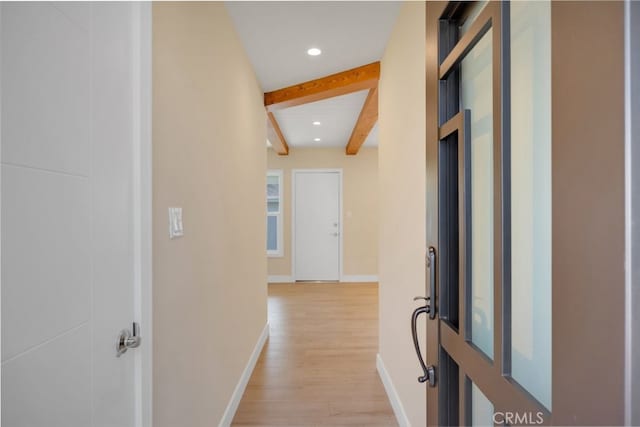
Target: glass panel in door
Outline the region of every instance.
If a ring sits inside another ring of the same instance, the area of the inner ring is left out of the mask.
[[[547,408],[551,409],[551,179],[551,70],[551,7],[549,2],[539,1],[527,1],[511,3],[511,163],[510,167],[511,191],[511,300],[511,373],[513,378]]]
[[[460,66],[460,98],[462,109],[470,111],[470,182],[471,204],[470,208],[471,244],[467,254],[467,267],[470,271],[470,279],[471,301],[471,341],[490,358],[493,358],[493,319],[494,249],[493,245],[494,233],[493,226],[494,216],[493,205],[494,201],[493,186],[494,172],[493,157],[492,46],[492,30],[489,30],[465,57]]]
[[[471,382],[471,425],[474,427],[482,427],[493,426],[494,407],[493,405],[486,396],[475,383]]]

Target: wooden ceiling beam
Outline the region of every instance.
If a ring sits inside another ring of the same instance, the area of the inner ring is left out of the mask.
[[[273,113],[268,111],[267,114],[267,132],[268,138],[272,145],[273,150],[280,155],[288,155],[289,151],[289,147]]]
[[[380,74],[380,62],[376,62],[317,79],[270,92],[264,93],[264,104],[270,112],[280,109],[322,100],[363,90],[377,87]]]
[[[378,117],[378,87],[376,86],[370,90],[361,111],[346,148],[346,155],[356,155],[363,144],[377,121]]]

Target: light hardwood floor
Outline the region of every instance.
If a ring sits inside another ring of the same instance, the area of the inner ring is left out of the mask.
[[[260,357],[234,419],[233,426],[368,426],[397,426],[392,410],[376,370],[375,362],[378,344],[378,317],[377,284],[296,283],[298,284],[269,284],[269,309],[270,337]]]

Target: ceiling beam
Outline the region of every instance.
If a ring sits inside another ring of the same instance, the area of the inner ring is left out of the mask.
[[[324,77],[270,92],[264,93],[264,104],[269,112],[284,108],[305,104],[376,87],[380,76],[380,62],[373,63]]]
[[[376,122],[378,118],[378,87],[376,86],[370,90],[361,111],[346,148],[346,155],[353,155],[357,154],[359,150],[364,143]]]
[[[280,155],[288,155],[289,151],[289,147],[279,126],[273,113],[271,112],[267,112],[267,132],[268,138],[272,145],[273,150]]]

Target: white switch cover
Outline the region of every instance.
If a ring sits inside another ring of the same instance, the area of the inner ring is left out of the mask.
[[[182,207],[171,207],[168,209],[169,213],[169,231],[170,239],[184,236],[182,217]]]

